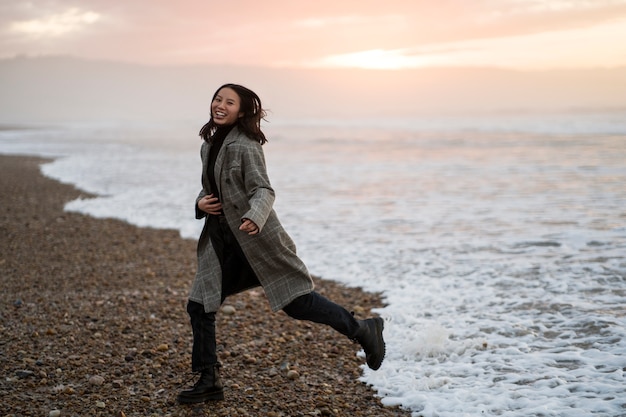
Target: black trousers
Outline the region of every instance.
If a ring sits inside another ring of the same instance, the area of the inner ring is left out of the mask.
[[[222,268],[222,302],[229,296],[260,284],[223,217],[212,216],[209,220],[209,233]],[[292,318],[328,325],[340,333],[350,338],[354,336],[358,328],[358,323],[351,313],[341,306],[327,299],[316,292],[311,292],[295,299],[282,310]],[[192,371],[197,372],[210,368],[218,362],[216,346],[215,312],[206,313],[202,304],[189,300],[187,307],[187,311],[190,317],[193,335],[192,364]]]
[[[353,338],[358,328],[358,323],[346,309],[315,292],[313,292],[297,298],[282,310],[291,317],[300,320],[305,320],[328,325],[349,338]],[[203,305],[189,300],[187,307],[187,311],[190,317],[193,335],[192,362],[192,372],[198,372],[208,369],[218,362],[216,337],[215,312],[205,313]]]

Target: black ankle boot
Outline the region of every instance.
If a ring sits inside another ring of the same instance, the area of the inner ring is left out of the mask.
[[[199,403],[211,400],[224,400],[223,385],[219,375],[219,369],[220,365],[216,364],[206,370],[202,371],[200,378],[191,389],[184,390],[179,393],[177,400],[180,404]]]
[[[354,336],[354,340],[360,343],[366,354],[366,361],[369,367],[374,370],[379,369],[383,361],[385,354],[385,344],[383,336],[384,321],[380,318],[371,318],[364,320],[358,320],[359,328]]]

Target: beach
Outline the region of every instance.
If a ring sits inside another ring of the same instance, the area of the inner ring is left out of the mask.
[[[358,130],[324,125],[273,126],[264,146],[278,217],[298,247],[298,254],[316,280],[317,288],[363,318],[371,312],[385,319],[386,358],[380,369],[372,372],[357,355],[359,347],[329,329],[269,312],[263,292],[251,291],[226,301],[236,314],[218,314],[218,335],[228,398],[215,409],[180,407],[174,404],[176,393],[196,381],[190,370],[191,332],[184,304],[196,269],[195,243],[203,225],[194,217],[193,202],[200,188],[201,165],[197,132],[186,127],[73,125],[0,129],[0,153],[21,158],[2,157],[2,241],[0,259],[3,304],[0,346],[0,393],[7,415],[45,415],[56,409],[67,415],[201,415],[405,415],[409,409],[413,417],[503,416],[618,416],[625,410],[626,328],[626,250],[626,175],[625,118],[611,113],[582,116],[578,113],[552,117],[541,115],[488,121],[456,119],[450,129],[432,131],[419,120],[401,126]]]
[[[90,198],[85,192],[42,176],[39,165],[49,160],[35,157],[0,156],[0,181],[2,206],[0,268],[2,291],[0,334],[0,393],[3,416],[82,415],[125,416],[407,416],[411,413],[395,407],[384,407],[373,390],[360,380],[364,361],[358,345],[325,326],[293,320],[281,312],[273,314],[261,289],[252,290],[227,299],[228,310],[217,315],[218,340],[226,400],[183,407],[175,402],[177,392],[194,384],[196,376],[190,372],[191,330],[185,308],[188,291],[196,269],[195,240],[181,238],[179,231],[140,228],[116,219],[101,219],[63,210],[64,204],[79,197]],[[316,291],[354,311],[359,319],[369,315],[372,308],[382,307],[381,296],[316,278]]]

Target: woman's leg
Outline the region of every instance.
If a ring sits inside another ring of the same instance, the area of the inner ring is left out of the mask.
[[[200,372],[212,367],[218,362],[216,346],[215,313],[206,313],[202,304],[190,300],[187,305],[187,311],[190,317],[191,324],[193,335],[192,362],[192,372]]]
[[[215,313],[205,313],[203,305],[192,301],[188,301],[187,310],[190,316],[193,334],[192,363],[192,370],[195,372],[200,372],[200,377],[192,388],[181,391],[177,397],[177,401],[182,404],[187,404],[198,403],[210,400],[220,400],[224,399],[223,386],[219,373],[219,369],[220,365],[217,361],[215,330]]]
[[[352,314],[341,306],[331,301],[314,291],[297,298],[282,309],[291,317],[300,320],[305,320],[328,325],[340,333],[352,339],[358,330],[359,324]]]
[[[349,338],[358,342],[364,349],[368,366],[375,370],[380,367],[385,355],[385,343],[383,337],[384,321],[380,318],[372,318],[357,321],[346,309],[336,304],[315,292],[298,297],[282,309],[291,317],[300,320],[305,320],[328,325]]]

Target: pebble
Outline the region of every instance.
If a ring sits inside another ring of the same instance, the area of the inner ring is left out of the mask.
[[[106,408],[106,404],[102,401],[97,401],[96,403],[96,407],[99,408],[103,409]]]
[[[148,358],[152,358],[155,354],[156,353],[152,350],[146,349],[141,352],[141,355]]]
[[[59,417],[61,414],[61,412],[62,411],[54,409],[56,410],[51,410],[48,415],[50,417]]]
[[[16,376],[21,379],[30,377],[34,375],[34,372],[27,370],[20,370],[16,371]]]
[[[291,380],[295,380],[295,379],[299,378],[299,373],[295,370],[289,370],[287,373],[287,378]]]
[[[94,375],[89,378],[89,383],[92,385],[100,386],[101,385],[104,383],[104,377],[103,377],[99,375]]]
[[[221,310],[223,314],[228,315],[233,315],[236,313],[236,309],[234,306],[228,305],[224,305]]]
[[[133,348],[127,353],[125,357],[125,361],[129,362],[134,360],[137,355],[138,352],[136,348]]]
[[[169,348],[168,344],[167,343],[163,343],[157,346],[157,351],[159,351],[163,352],[168,350]]]

